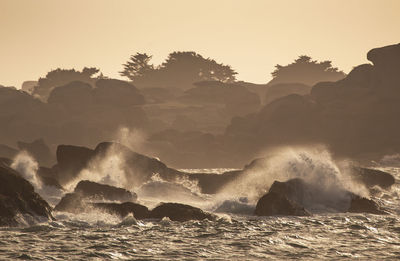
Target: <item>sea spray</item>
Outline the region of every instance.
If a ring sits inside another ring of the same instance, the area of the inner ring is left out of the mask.
[[[360,186],[352,182],[350,178],[339,168],[337,164],[332,158],[328,150],[319,148],[282,148],[276,150],[265,158],[259,160],[253,165],[248,168],[236,179],[228,184],[218,193],[217,198],[222,199],[232,199],[236,200],[240,197],[246,197],[253,205],[264,194],[268,191],[274,181],[279,181],[283,182],[295,178],[300,178],[306,183],[311,196],[306,199],[302,204],[311,209],[316,209],[329,208],[322,211],[330,211],[346,209],[350,201],[350,192],[360,192]]]
[[[40,190],[42,188],[42,184],[36,175],[39,166],[37,162],[29,153],[25,151],[21,151],[15,156],[11,165],[11,169],[12,168],[18,172],[27,180],[33,185],[36,191]]]

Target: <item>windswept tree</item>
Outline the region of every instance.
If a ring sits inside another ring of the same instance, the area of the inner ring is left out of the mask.
[[[74,69],[62,69],[58,68],[47,73],[46,77],[38,79],[38,84],[34,88],[32,94],[40,98],[41,100],[46,101],[50,94],[53,89],[59,86],[62,86],[73,81],[81,81],[93,85],[94,81],[100,78],[104,78],[104,76],[100,73],[99,69],[92,67],[84,67],[81,72]]]
[[[153,71],[154,71],[154,65],[150,64],[150,59],[151,61],[152,56],[148,55],[145,53],[141,53],[137,52],[136,54],[131,56],[129,60],[124,64],[123,65],[124,69],[120,72],[120,75],[128,78],[132,81],[140,77],[142,77]]]
[[[274,67],[276,68],[272,73],[273,79],[268,83],[271,85],[281,83],[301,83],[306,85],[311,86],[319,82],[326,81],[336,81],[344,78],[347,75],[342,71],[340,71],[337,67],[333,67],[331,61],[323,61],[319,62],[306,55],[302,55],[297,58],[294,62],[284,66],[278,64]]]
[[[130,60],[124,65],[124,69],[120,74],[127,77],[140,86],[165,87],[184,89],[191,88],[193,83],[201,81],[218,81],[226,83],[230,83],[236,80],[235,76],[237,73],[228,65],[221,64],[212,59],[204,57],[194,52],[172,52],[160,66],[156,67],[150,63],[151,56],[146,54],[138,53],[130,58]]]

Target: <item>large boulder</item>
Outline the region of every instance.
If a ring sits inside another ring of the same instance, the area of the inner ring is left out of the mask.
[[[258,216],[271,216],[280,215],[301,216],[307,216],[311,214],[302,206],[291,200],[287,196],[274,192],[269,192],[262,197],[261,197],[257,203],[256,208],[254,214]]]
[[[351,173],[353,177],[355,180],[364,184],[369,188],[371,188],[374,186],[378,186],[384,189],[388,189],[389,188],[395,183],[395,179],[394,176],[389,173],[382,171],[374,169],[365,168],[359,167],[353,167],[353,169]]]
[[[39,167],[39,168],[37,171],[36,175],[39,179],[43,185],[58,188],[56,189],[64,190],[64,189],[60,184],[57,177],[52,168],[43,167]]]
[[[0,162],[0,226],[15,226],[28,223],[32,223],[38,220],[52,220],[51,208],[45,200],[40,197],[34,190],[33,186],[28,181],[21,177],[19,173]]]
[[[73,213],[77,213],[84,212],[85,208],[85,204],[82,199],[81,195],[77,193],[66,193],[60,201],[54,208],[55,211],[59,211]]]
[[[55,163],[54,162],[54,158],[50,150],[50,149],[46,144],[43,139],[38,139],[31,142],[25,142],[19,141],[18,140],[17,145],[20,150],[24,150],[34,157],[35,160],[42,166],[49,166]]]
[[[65,184],[72,180],[72,179],[76,178],[80,171],[86,167],[90,160],[94,155],[94,151],[88,148],[84,147],[68,145],[58,145],[56,154],[57,158],[57,164],[55,168],[57,172],[58,177],[61,184]]]
[[[267,88],[264,100],[264,104],[267,104],[275,100],[291,94],[305,95],[310,93],[312,87],[301,83],[279,83],[281,84],[276,84],[272,85]]]
[[[364,213],[379,214],[379,215],[383,214],[387,214],[387,212],[381,209],[381,207],[374,201],[373,200],[358,196],[359,195],[352,195],[350,207],[349,206],[348,212],[357,213]]]
[[[150,217],[160,219],[167,217],[173,221],[180,221],[182,222],[192,220],[202,220],[206,219],[211,220],[215,220],[215,216],[209,213],[205,212],[198,208],[187,205],[176,203],[162,203],[153,209],[150,213]]]
[[[86,180],[81,180],[76,186],[74,192],[79,194],[83,197],[88,198],[95,200],[101,200],[122,201],[120,202],[129,201],[134,201],[138,198],[136,194],[125,189],[112,186],[104,184],[101,184],[94,182]]]
[[[144,97],[136,87],[125,81],[118,80],[114,79],[101,79],[96,82],[96,87],[93,91],[94,98],[95,102],[101,104],[105,106],[114,106],[121,107],[143,105],[145,101]]]

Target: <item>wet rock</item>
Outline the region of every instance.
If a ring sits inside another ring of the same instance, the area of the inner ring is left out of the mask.
[[[254,214],[258,216],[268,216],[281,215],[302,216],[306,216],[311,215],[304,207],[289,199],[284,195],[280,194],[276,192],[269,192],[262,197],[261,197],[257,203],[256,208]]]
[[[58,178],[61,184],[64,184],[75,178],[79,173],[82,170],[86,167],[89,161],[94,155],[94,151],[88,148],[84,147],[69,145],[58,145],[56,154],[57,158],[57,164],[55,168],[58,174]]]
[[[40,180],[43,185],[47,186],[51,186],[61,190],[63,190],[65,189],[61,186],[53,169],[45,167],[39,167],[38,171],[37,171],[36,175]]]
[[[208,219],[209,220],[215,220],[215,216],[211,214],[205,212],[198,208],[187,205],[176,203],[161,203],[160,205],[151,210],[150,214],[150,218],[154,218],[161,219],[167,217],[173,221],[179,221],[200,220]]]
[[[54,164],[54,160],[49,148],[45,143],[43,139],[38,139],[31,142],[20,142],[22,141],[17,142],[18,147],[20,150],[24,150],[26,151],[33,156],[36,161],[42,166],[49,166],[53,164]]]
[[[84,205],[85,205],[80,194],[76,193],[66,193],[60,201],[54,208],[55,211],[60,211],[72,213],[79,213],[84,211],[85,210]]]
[[[381,214],[387,214],[387,212],[381,209],[381,207],[374,201],[373,200],[358,196],[353,194],[351,200],[350,209],[349,207],[348,212],[357,213],[362,213]]]
[[[19,173],[0,162],[0,226],[16,226],[21,224],[21,215],[25,216],[25,220],[28,222],[43,219],[52,220],[51,208],[45,200],[40,197],[34,190],[33,186],[28,181],[21,177]]]
[[[92,203],[91,205],[96,208],[109,212],[111,214],[116,214],[122,217],[124,217],[128,215],[129,214],[133,214],[136,219],[144,219],[149,217],[149,213],[150,213],[147,207],[136,203],[130,202],[126,202],[122,203]]]
[[[368,187],[371,188],[376,185],[382,187],[380,188],[386,189],[390,188],[395,182],[395,178],[389,173],[382,171],[374,169],[371,169],[359,167],[353,167],[353,170],[352,175],[355,179],[356,180],[364,184]]]
[[[104,184],[101,184],[94,182],[86,180],[82,180],[76,185],[74,192],[82,195],[82,197],[93,199],[98,199],[116,201],[134,201],[137,199],[137,195],[125,189]]]

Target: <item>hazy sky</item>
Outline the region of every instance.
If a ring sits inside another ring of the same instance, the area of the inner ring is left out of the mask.
[[[343,0],[339,1],[309,0],[277,0],[273,1],[263,0],[231,1],[221,0],[161,0],[157,1],[143,0],[67,0],[63,1],[49,0],[0,0],[0,85],[19,87],[24,80],[36,80],[53,68],[72,68],[81,69],[85,66],[94,66],[100,68],[105,75],[111,77],[118,77],[123,63],[135,52],[146,52],[153,55],[153,61],[157,64],[161,63],[169,53],[176,50],[185,51],[195,51],[205,56],[230,65],[239,73],[238,79],[260,83],[264,83],[268,81],[276,63],[287,64],[294,60],[298,55],[307,54],[318,60],[332,60],[334,65],[347,72],[354,66],[366,62],[366,52],[372,48],[400,42],[400,0]]]

